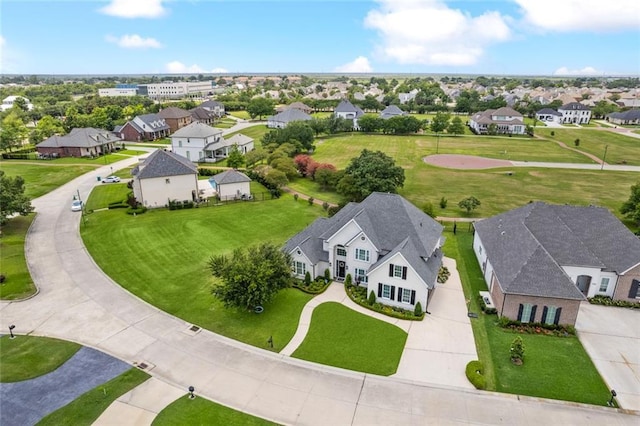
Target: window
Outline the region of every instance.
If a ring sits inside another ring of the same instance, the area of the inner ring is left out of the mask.
[[[389,277],[400,278],[404,280],[406,280],[407,276],[407,267],[405,266],[390,264],[389,267]]]
[[[411,303],[411,298],[412,290],[410,289],[402,289],[402,295],[401,302],[404,303]]]
[[[550,306],[546,307],[546,314],[543,319],[544,324],[554,324],[557,310],[557,307],[553,306]]]
[[[382,293],[382,297],[388,299],[392,298],[391,297],[391,286],[389,285],[383,284]]]
[[[306,265],[304,262],[294,261],[292,265],[293,272],[297,275],[305,275],[306,273]]]
[[[337,247],[336,252],[337,255],[340,256],[346,257],[347,256],[347,252],[345,248],[343,247]]]
[[[358,260],[364,261],[368,262],[370,258],[369,255],[369,251],[364,249],[360,249],[356,248],[355,253],[355,258]]]
[[[518,314],[517,320],[523,323],[535,322],[535,317],[537,305],[527,304],[520,304]]]
[[[603,277],[601,280],[599,291],[600,292],[605,292],[607,291],[610,280],[611,279],[607,277]]]
[[[368,278],[366,274],[366,270],[357,268],[355,270],[355,277],[356,283],[366,283],[368,282]]]
[[[402,278],[403,274],[403,267],[400,265],[394,265],[393,276],[395,277]]]

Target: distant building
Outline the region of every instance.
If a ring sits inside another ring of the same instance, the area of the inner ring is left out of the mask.
[[[267,127],[272,128],[285,128],[290,122],[297,121],[307,121],[312,119],[312,117],[306,113],[299,109],[293,108],[289,108],[273,116],[267,117]]]
[[[358,118],[365,114],[359,107],[354,105],[347,100],[342,100],[334,110],[334,116],[348,120],[352,120],[354,129],[359,129],[358,122]]]
[[[407,115],[407,113],[403,111],[398,107],[394,105],[388,105],[380,114],[380,118],[384,119],[388,119],[392,117],[398,116]]]
[[[37,152],[42,155],[60,157],[93,157],[110,153],[115,149],[116,145],[121,139],[107,130],[91,128],[73,128],[69,134],[61,136],[55,135],[48,138],[36,145]]]
[[[0,106],[1,111],[5,111],[11,109],[14,105],[16,99],[20,98],[24,100],[27,108],[28,110],[32,110],[33,106],[27,98],[21,96],[17,96],[13,95],[5,98]]]
[[[560,123],[562,119],[562,114],[557,111],[550,108],[544,108],[536,112],[536,119],[546,122],[551,122]]]
[[[199,107],[203,108],[211,112],[217,117],[221,117],[225,115],[225,108],[223,103],[216,101],[211,100],[207,100],[200,104]]]
[[[614,124],[627,125],[640,125],[640,109],[633,109],[623,112],[617,112],[611,113],[606,116],[607,121]]]
[[[144,84],[138,85],[138,91],[139,95],[148,97],[152,99],[179,99],[187,97],[193,97],[206,96],[213,93],[212,91],[215,86],[214,81],[203,81],[201,82],[166,82],[150,84]]]
[[[503,107],[495,110],[491,109],[477,113],[470,118],[469,123],[469,127],[477,134],[484,134],[491,133],[491,126],[494,126],[496,134],[525,134],[526,130],[523,120],[522,114],[509,107]]]
[[[562,114],[561,123],[566,124],[588,124],[590,120],[591,116],[591,111],[589,107],[580,103],[576,102],[572,102],[561,106],[558,108],[558,112]]]
[[[130,96],[134,96],[138,95],[138,90],[137,86],[135,87],[128,87],[118,88],[120,87],[112,88],[104,88],[98,89],[98,95],[101,97],[118,97],[120,96],[125,97]]]

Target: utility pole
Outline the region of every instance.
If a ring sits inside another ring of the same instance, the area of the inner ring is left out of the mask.
[[[603,158],[601,164],[601,171],[603,170],[606,158],[607,151],[608,147],[608,145],[605,145],[605,148]]]

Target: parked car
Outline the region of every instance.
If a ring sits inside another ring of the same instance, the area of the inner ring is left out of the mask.
[[[102,178],[102,183],[118,183],[122,180],[119,177],[112,175],[113,176],[109,176],[103,179]]]
[[[80,200],[73,200],[71,207],[71,210],[74,211],[81,211],[83,207],[83,202]]]

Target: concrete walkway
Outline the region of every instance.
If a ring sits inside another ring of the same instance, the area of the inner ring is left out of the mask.
[[[22,302],[0,302],[0,329],[16,324],[15,334],[29,333],[77,341],[115,356],[131,365],[145,362],[147,371],[157,379],[181,389],[194,385],[198,394],[232,408],[283,424],[335,425],[408,424],[584,424],[637,425],[639,417],[612,409],[443,386],[428,386],[396,378],[368,375],[310,363],[246,345],[205,330],[195,334],[189,331],[190,324],[149,305],[121,288],[100,270],[88,254],[79,235],[80,215],[69,210],[69,200],[78,189],[84,200],[96,181],[96,177],[110,170],[102,166],[33,201],[38,213],[27,236],[25,250],[29,270],[40,291],[37,296]],[[113,164],[114,169],[135,163],[136,158]]]

